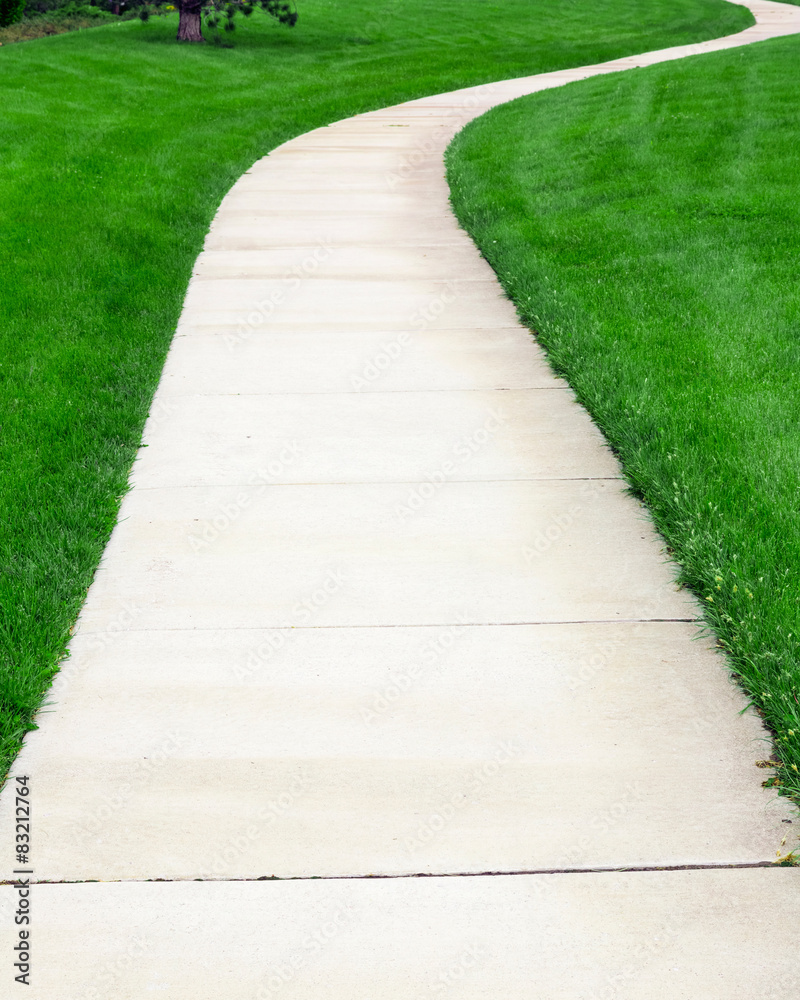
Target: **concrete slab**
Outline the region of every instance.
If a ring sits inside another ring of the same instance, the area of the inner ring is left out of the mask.
[[[287,332],[264,324],[246,338],[238,332],[176,334],[162,378],[161,386],[151,411],[151,428],[168,419],[177,401],[173,397],[191,394],[254,394],[340,392],[382,392],[541,388],[564,387],[565,382],[551,373],[532,337],[520,338],[518,328],[483,329],[477,338],[472,330],[381,332],[324,329]]]
[[[52,885],[36,887],[34,975],[25,995],[40,1000],[137,1000],[150,994],[174,1000],[267,1000],[274,996],[310,1000],[326,997],[353,1000],[403,1000],[452,994],[463,1000],[494,998],[636,1000],[783,1000],[797,995],[800,979],[794,935],[800,897],[798,871],[708,871],[467,878],[236,883],[171,883]],[[3,922],[3,951],[11,954],[10,923]]]
[[[258,480],[259,468],[254,466],[251,483],[240,486],[134,490],[125,498],[121,520],[108,546],[80,620],[87,631],[104,631],[126,605],[140,608],[137,628],[247,628],[301,624],[293,607],[329,579],[340,580],[334,599],[320,606],[314,626],[448,624],[465,617],[469,623],[489,623],[696,618],[696,604],[673,585],[673,573],[638,504],[615,481],[457,482],[432,483],[436,470],[417,483],[273,486]]]
[[[400,628],[323,629],[138,631],[134,612],[131,632],[78,635],[40,732],[30,735],[22,765],[36,776],[36,872],[39,879],[245,878],[376,873],[389,874],[502,871],[760,861],[800,846],[799,828],[785,802],[764,795],[758,761],[768,752],[757,716],[738,714],[741,699],[714,653],[682,623]]]
[[[439,245],[463,245],[464,237],[452,219],[425,218],[411,219],[399,215],[389,220],[367,213],[354,217],[330,213],[309,213],[302,215],[287,213],[270,213],[269,219],[261,217],[255,211],[241,219],[221,218],[213,224],[206,239],[205,248],[213,250],[258,250],[281,246],[302,247],[312,244],[343,246],[399,245],[416,246],[420,238],[420,225],[424,226],[426,242]]]
[[[313,157],[294,158],[285,162],[276,160],[272,154],[239,179],[230,193],[250,192],[259,193],[272,191],[277,183],[287,192],[297,194],[310,190],[330,190],[338,192],[385,194],[389,192],[406,193],[414,189],[427,194],[429,184],[441,189],[446,184],[444,166],[441,153],[432,154],[424,153],[385,159],[383,170],[349,164],[346,171],[338,172],[332,177],[321,179],[318,172],[313,169]]]
[[[358,176],[367,173],[389,184],[392,177],[405,163],[420,167],[430,167],[432,175],[439,176],[443,174],[442,149],[429,149],[421,147],[417,150],[408,151],[387,149],[349,149],[345,147],[331,149],[325,152],[326,162],[330,164],[331,171],[346,178],[350,175]],[[261,175],[267,177],[272,170],[279,168],[286,172],[297,170],[309,170],[316,157],[308,150],[288,145],[274,150],[250,169],[249,177]],[[319,171],[315,183],[319,184]],[[220,207],[224,211],[224,202]]]
[[[418,213],[426,205],[436,207],[439,203],[439,190],[421,190],[401,193],[388,190],[378,191],[335,191],[325,184],[315,189],[308,182],[302,190],[284,190],[282,185],[258,192],[251,190],[232,190],[226,198],[226,218],[238,212],[249,216],[254,212],[311,212],[339,210],[357,215],[386,212]],[[271,170],[268,176],[271,182],[275,176]]]
[[[373,321],[378,316],[386,315],[388,324],[393,327],[403,323],[410,328],[421,328],[426,308],[433,313],[479,310],[480,325],[515,325],[516,310],[492,278],[491,287],[483,288],[491,279],[483,272],[479,281],[454,279],[436,281],[407,279],[381,280],[376,278],[365,280],[329,279],[322,277],[271,279],[218,279],[193,282],[181,316],[187,325],[225,323],[241,319],[246,322],[251,312],[264,312],[276,324],[297,322],[312,323],[321,328],[329,318],[360,323]],[[487,317],[490,309],[494,315],[494,323]]]
[[[376,159],[386,152],[405,154],[422,148],[418,137],[410,130],[390,130],[380,126],[372,130],[357,129],[351,131],[344,122],[326,129],[302,135],[293,140],[290,147],[283,147],[275,152],[275,157],[281,157],[285,151],[288,156],[306,153],[311,155],[331,153],[335,156],[347,156],[353,153],[375,155]],[[425,150],[435,148],[443,153],[451,136],[448,128],[437,123],[430,126],[426,135]]]
[[[256,251],[207,251],[199,257],[195,267],[196,284],[217,279],[245,279],[260,282],[266,279],[302,280],[312,277],[353,280],[424,280],[430,282],[448,282],[456,275],[460,281],[495,280],[494,273],[484,259],[476,255],[473,247],[461,243],[458,247],[419,246],[416,253],[410,255],[407,248],[388,245],[371,247],[367,253],[359,246],[328,247],[323,245],[292,248],[275,248]]]
[[[144,488],[213,485],[247,485],[256,467],[265,469],[263,484],[390,482],[505,480],[619,477],[619,470],[601,435],[567,388],[492,391],[347,393],[166,397],[160,399],[170,407],[170,416],[150,429],[133,473],[133,483]]]
[[[429,329],[457,329],[507,327],[516,323],[516,309],[495,283],[453,280],[437,282],[309,279],[278,279],[263,282],[218,280],[223,287],[213,305],[207,305],[210,282],[198,282],[198,288],[190,292],[179,325],[181,331],[233,326],[244,335],[264,325],[280,327],[310,326],[318,330],[333,322],[349,327],[394,331],[423,331]],[[236,286],[236,294],[230,295],[230,286]]]

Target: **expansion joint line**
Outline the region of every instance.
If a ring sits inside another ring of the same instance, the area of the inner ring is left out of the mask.
[[[124,883],[128,884],[201,882],[208,883],[244,883],[278,881],[338,881],[393,880],[429,878],[472,878],[552,875],[626,874],[656,872],[757,869],[782,867],[779,863],[768,861],[753,862],[729,862],[671,865],[525,869],[521,870],[491,870],[476,872],[427,872],[391,874],[323,875],[301,876],[274,876],[214,878],[210,879],[187,876],[183,878],[95,879],[30,880],[30,885],[59,885]],[[14,885],[14,881],[2,880],[0,885]]]

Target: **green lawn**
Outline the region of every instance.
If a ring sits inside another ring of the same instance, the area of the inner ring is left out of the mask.
[[[2,271],[0,382],[0,510],[2,665],[0,672],[0,775],[12,759],[60,659],[115,517],[195,258],[216,208],[227,189],[252,162],[292,136],[355,113],[458,87],[597,61],[741,30],[753,22],[748,10],[716,0],[438,0],[299,0],[300,24],[290,31],[259,15],[239,26],[233,48],[175,45],[176,18],[120,24],[4,47],[0,55],[0,144],[4,152],[0,181],[0,264]]]
[[[799,36],[580,83],[510,103],[477,120],[456,138],[447,157],[455,210],[492,265],[557,371],[565,375],[616,449],[634,492],[645,501],[681,568],[680,577],[701,599],[707,618],[735,671],[775,735],[782,789],[800,800],[800,208]]]

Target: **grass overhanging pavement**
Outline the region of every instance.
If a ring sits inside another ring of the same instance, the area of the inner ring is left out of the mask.
[[[800,801],[800,190],[799,76],[800,37],[796,36],[587,81],[521,99],[489,112],[458,134],[447,155],[453,205],[557,371],[567,378],[619,455],[634,493],[645,501],[679,565],[681,582],[693,590],[734,671],[775,737],[775,755],[781,762],[766,782]]]
[[[732,33],[753,23],[749,10],[714,0],[481,0],[300,0],[300,24],[289,31],[259,13],[238,27],[232,47],[175,45],[176,17],[113,25],[0,48],[0,140],[4,153],[0,181],[0,265],[2,272],[0,379],[0,566],[0,774],[5,773],[67,647],[69,635],[114,522],[194,262],[219,201],[238,176],[257,159],[292,136],[359,112],[458,87],[567,67]]]

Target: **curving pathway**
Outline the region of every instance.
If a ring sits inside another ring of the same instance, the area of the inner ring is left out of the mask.
[[[800,7],[750,0],[759,25],[730,38],[427,98],[343,121],[292,140],[253,166],[223,201],[197,265],[122,511],[40,730],[30,735],[14,772],[30,774],[35,822],[33,866],[35,885],[34,998],[171,998],[419,998],[452,989],[458,998],[781,998],[796,994],[800,973],[792,914],[800,916],[798,870],[764,867],[798,844],[798,814],[762,788],[766,736],[714,652],[697,637],[698,608],[674,583],[658,539],[640,507],[626,495],[615,460],[566,385],[552,374],[486,265],[449,210],[441,155],[458,128],[494,104],[574,80],[800,32]],[[0,799],[0,846],[13,844],[11,785]],[[2,886],[4,914],[12,913],[17,890]],[[3,877],[15,877],[3,847]]]

